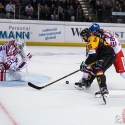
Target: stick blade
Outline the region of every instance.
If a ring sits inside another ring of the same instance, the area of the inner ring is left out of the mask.
[[[28,82],[28,84],[29,86],[38,90],[42,89],[43,88],[45,87],[40,87],[35,85],[30,82]]]

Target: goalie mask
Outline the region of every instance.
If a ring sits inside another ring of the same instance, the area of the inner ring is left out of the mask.
[[[86,28],[82,30],[80,34],[81,38],[84,39],[85,42],[88,42],[88,39],[91,35],[91,31],[87,28]]]
[[[25,45],[23,40],[19,38],[18,37],[15,41],[15,44],[13,45],[15,45],[17,49],[23,49],[23,48]]]

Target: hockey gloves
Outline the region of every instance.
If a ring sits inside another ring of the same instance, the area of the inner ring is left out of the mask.
[[[83,61],[80,66],[80,71],[82,71],[82,72],[86,70],[87,66],[84,61]]]

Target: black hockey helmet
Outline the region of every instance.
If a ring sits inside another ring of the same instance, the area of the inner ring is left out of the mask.
[[[83,38],[85,42],[88,42],[88,39],[91,35],[91,31],[87,28],[86,28],[82,30],[80,34],[80,35],[82,38],[82,40]],[[86,40],[84,37],[85,35],[87,38]]]

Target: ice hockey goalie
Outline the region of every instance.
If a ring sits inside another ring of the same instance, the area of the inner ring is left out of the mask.
[[[19,38],[12,40],[9,41],[5,44],[1,46],[0,47],[0,81],[17,80],[21,80],[21,71],[22,69],[27,67],[27,63],[32,57],[32,55],[28,50],[25,44],[24,40],[23,40]]]

